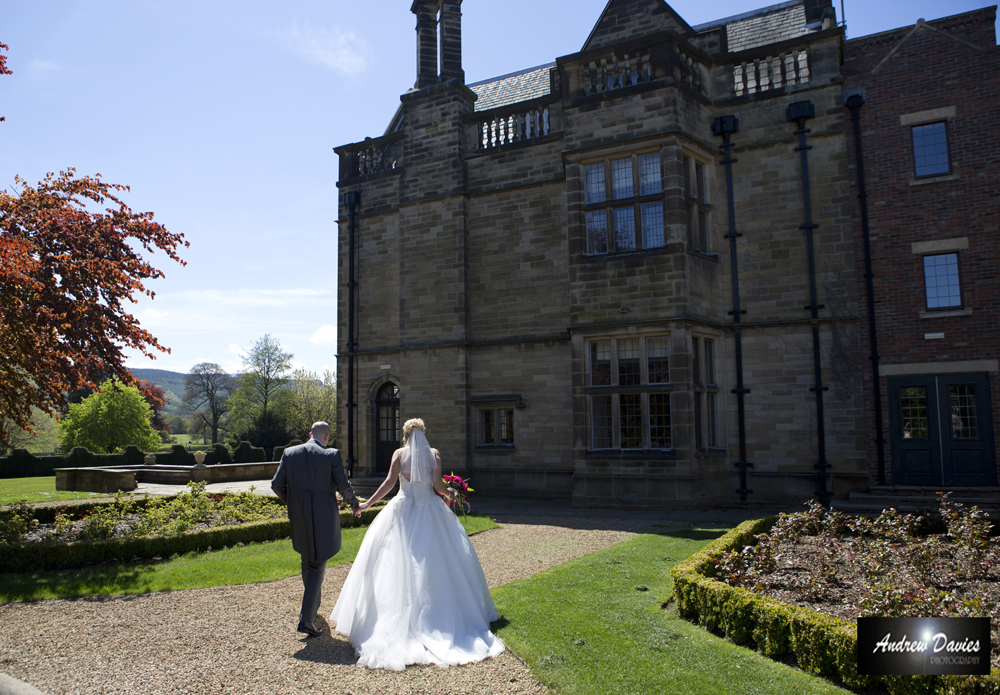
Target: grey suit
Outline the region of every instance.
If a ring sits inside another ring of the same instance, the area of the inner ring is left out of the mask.
[[[341,542],[340,512],[336,496],[337,490],[352,507],[357,507],[358,501],[345,473],[339,451],[325,448],[314,438],[304,444],[286,449],[271,484],[272,489],[279,498],[287,502],[293,547],[301,556],[304,592],[300,622],[314,624],[320,601],[322,581],[327,560],[340,550]]]

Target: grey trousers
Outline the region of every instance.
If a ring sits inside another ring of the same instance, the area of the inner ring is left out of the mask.
[[[308,562],[303,556],[302,561],[302,577],[304,585],[304,592],[300,617],[300,621],[308,623],[315,623],[321,599],[321,589],[326,567],[326,561],[319,563]]]

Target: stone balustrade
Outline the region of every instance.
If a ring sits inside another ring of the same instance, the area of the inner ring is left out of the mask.
[[[533,105],[525,109],[515,112],[504,111],[484,112],[473,128],[478,128],[477,149],[483,151],[492,150],[513,144],[534,140],[546,136],[551,132],[550,111],[546,105]]]
[[[579,64],[584,95],[600,94],[651,81],[653,77],[653,70],[648,48],[641,48],[630,54],[626,53],[621,55],[613,54]]]
[[[341,180],[364,179],[392,172],[400,168],[403,162],[402,133],[395,133],[378,138],[367,138],[361,142],[335,149],[341,158],[341,167],[340,176]]]
[[[745,96],[777,89],[783,87],[787,88],[809,82],[810,74],[808,49],[798,48],[786,52],[742,62],[733,66],[733,93],[737,96]]]

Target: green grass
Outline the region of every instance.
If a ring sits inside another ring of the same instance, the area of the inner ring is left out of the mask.
[[[63,500],[82,499],[106,496],[99,493],[95,493],[72,491],[55,491],[55,476],[39,477],[0,479],[0,505],[8,505],[23,500],[29,503]]]
[[[493,591],[493,596],[502,620],[494,624],[498,635],[529,665],[536,678],[561,695],[654,694],[693,695],[725,693],[735,695],[790,693],[847,693],[829,682],[725,641],[661,607],[672,591],[669,568],[722,534],[725,530],[692,530],[668,534],[640,536]]]
[[[300,557],[292,548],[291,541],[287,539],[201,553],[190,553],[161,561],[105,565],[70,570],[42,571],[18,574],[0,574],[0,602],[129,594],[275,581],[299,574],[301,570]],[[354,561],[367,527],[343,529],[341,551],[329,561],[328,567]],[[469,534],[499,526],[488,517],[470,514],[464,526]]]

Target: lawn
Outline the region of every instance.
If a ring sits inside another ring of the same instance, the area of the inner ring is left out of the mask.
[[[8,505],[23,500],[29,503],[64,500],[80,499],[107,496],[99,493],[95,493],[72,491],[55,491],[55,476],[39,477],[0,479],[0,505]]]
[[[16,574],[0,574],[0,602],[129,594],[275,581],[300,574],[300,556],[292,549],[291,540],[284,540],[216,550],[204,553],[190,553],[158,561],[103,565],[71,570],[44,571]],[[367,527],[342,530],[342,549],[327,565],[333,566],[354,560]],[[470,514],[463,522],[467,532],[471,534],[499,526],[488,517]]]
[[[652,694],[694,694],[849,693],[822,679],[772,660],[713,635],[662,607],[672,592],[670,568],[722,534],[724,530],[694,530],[660,535],[643,535],[503,587],[492,592],[502,620],[494,624],[498,635],[530,666],[537,679],[561,695]]]

